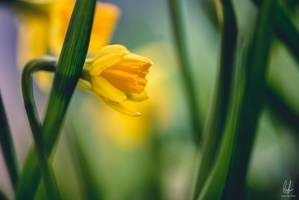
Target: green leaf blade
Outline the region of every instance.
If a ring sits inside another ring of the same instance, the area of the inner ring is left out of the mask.
[[[80,75],[87,53],[93,19],[96,0],[81,0],[76,2],[67,32],[60,57],[57,66],[57,70],[54,77],[53,85],[43,125],[43,137],[46,151],[48,155],[50,155],[59,137],[59,133],[63,123],[67,110],[70,101]],[[33,148],[30,152],[29,156],[26,161],[20,182],[17,189],[16,199],[33,199],[34,196],[37,189],[40,178],[40,173],[38,169],[38,162],[36,152],[37,151]]]

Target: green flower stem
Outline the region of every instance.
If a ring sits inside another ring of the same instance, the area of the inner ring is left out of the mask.
[[[223,141],[214,167],[200,195],[199,199],[244,199],[243,196],[246,172],[248,167],[249,159],[253,144],[259,115],[263,105],[266,89],[265,82],[269,55],[271,47],[271,42],[273,38],[275,26],[277,22],[277,5],[276,1],[270,0],[264,0],[261,6],[256,28],[255,34],[248,53],[246,64],[244,85],[236,83],[237,87],[233,96],[233,100],[231,106],[231,111],[225,127]]]
[[[186,28],[184,26],[184,21],[182,7],[182,2],[184,1],[178,0],[168,0],[170,11],[174,32],[175,40],[179,56],[180,65],[182,76],[184,83],[187,96],[187,100],[188,102],[187,106],[189,106],[189,111],[191,120],[191,124],[193,129],[194,139],[196,144],[200,143],[202,132],[202,124],[201,126],[202,120],[199,114],[199,105],[198,101],[196,97],[196,92],[195,85],[193,82],[190,59],[189,56],[186,39],[187,37],[185,32]]]
[[[19,173],[17,158],[14,146],[13,141],[7,119],[2,98],[1,91],[0,94],[0,131],[1,129],[0,138],[0,142],[3,154],[7,167],[10,177],[11,182],[14,188],[16,187],[18,179]]]
[[[213,165],[219,145],[221,140],[226,118],[227,118],[228,108],[231,91],[232,75],[235,49],[236,45],[237,31],[237,27],[232,5],[229,0],[222,0],[223,14],[223,24],[222,39],[221,54],[220,67],[212,106],[210,110],[209,117],[205,125],[204,135],[207,137],[204,141],[203,151],[198,174],[195,185],[195,189],[193,195],[193,199],[197,199],[201,189]]]
[[[47,155],[51,155],[53,149],[59,137],[59,133],[66,114],[67,109],[81,72],[87,53],[89,41],[93,19],[96,0],[81,0],[76,2],[67,32],[60,57],[58,62],[53,84],[44,122],[42,126],[43,130],[43,141],[45,145],[45,151]],[[33,199],[40,180],[40,174],[38,168],[38,162],[35,149],[32,148],[25,163],[24,169],[18,186],[16,197],[18,199]]]
[[[38,114],[35,103],[34,98],[32,83],[32,74],[35,72],[40,70],[55,71],[55,65],[57,61],[47,57],[35,59],[27,64],[24,69],[22,75],[22,91],[24,103],[28,118],[32,131],[35,142],[35,146],[39,163],[40,170],[50,199],[61,199],[58,187],[52,167],[51,163],[48,161],[48,157],[44,149],[44,143],[42,137],[42,129]]]

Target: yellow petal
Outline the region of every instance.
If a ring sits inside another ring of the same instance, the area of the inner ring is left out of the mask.
[[[123,114],[133,117],[137,117],[141,115],[141,113],[139,112],[133,111],[128,109],[121,104],[117,102],[111,101],[107,99],[103,98],[100,99],[104,100],[102,101],[112,108],[117,111]]]
[[[151,65],[152,64],[150,60],[142,56],[136,54],[128,53],[118,62],[112,66],[109,67],[102,71],[101,76],[105,78],[112,85],[118,89],[126,93],[134,93],[139,94],[143,91],[146,86],[147,81],[145,77],[148,73]]]
[[[127,100],[136,101],[143,101],[149,98],[149,96],[147,92],[147,91],[144,90],[143,92],[139,94],[129,93],[126,94],[127,98]]]
[[[129,52],[125,46],[116,44],[114,45],[108,45],[102,48],[97,54],[94,59],[94,63],[92,65],[90,73],[92,76],[96,76],[101,74],[101,72],[107,68],[112,66],[117,63],[121,61],[125,55],[129,53]]]
[[[124,61],[141,62],[144,63],[148,66],[150,67],[153,64],[152,61],[145,57],[137,54],[131,53],[127,54],[124,58]]]
[[[91,79],[91,83],[93,90],[96,94],[99,97],[103,97],[107,99],[109,99],[116,102],[120,102],[126,99],[127,98],[125,94],[126,93],[124,93],[113,86],[106,80],[103,77],[99,76],[96,77],[92,76]]]

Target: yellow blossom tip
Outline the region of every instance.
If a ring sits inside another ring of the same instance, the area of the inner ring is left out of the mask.
[[[108,45],[100,49],[100,50],[96,55],[93,62],[90,73],[92,76],[96,76],[100,74],[102,71],[111,66],[112,66],[121,60],[125,55],[129,53],[129,52],[125,46],[115,44],[117,45]]]

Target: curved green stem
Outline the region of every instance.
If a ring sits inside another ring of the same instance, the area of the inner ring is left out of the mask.
[[[14,146],[13,141],[7,119],[4,107],[2,100],[2,96],[0,91],[0,131],[1,129],[0,138],[0,142],[2,150],[7,167],[13,187],[15,188],[18,180],[19,172],[17,158]]]
[[[55,67],[57,60],[46,57],[35,59],[28,63],[25,67],[22,74],[22,91],[24,103],[28,118],[32,131],[33,136],[35,141],[35,145],[39,163],[40,170],[50,199],[61,199],[58,187],[53,170],[51,164],[48,160],[48,156],[44,149],[44,144],[42,136],[42,129],[37,110],[35,103],[34,98],[32,83],[32,74],[37,71],[43,70],[50,71],[55,71]]]

